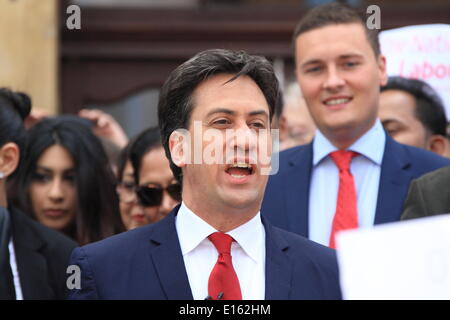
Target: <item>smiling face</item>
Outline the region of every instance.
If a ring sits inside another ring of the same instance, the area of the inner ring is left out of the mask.
[[[376,57],[364,31],[363,26],[357,23],[331,25],[308,31],[299,35],[296,40],[296,71],[298,80],[310,112],[317,126],[328,139],[335,144],[336,140],[341,140],[351,144],[371,128],[376,120],[378,107],[379,87],[386,83],[385,61],[383,56]]]
[[[193,111],[190,118],[189,131],[191,137],[199,136],[203,162],[198,164],[183,164],[184,161],[178,162],[183,168],[183,199],[191,210],[201,215],[216,214],[229,215],[235,213],[241,213],[240,220],[245,221],[254,216],[259,210],[268,176],[262,173],[262,152],[271,153],[269,107],[264,95],[256,83],[249,76],[241,76],[234,80],[225,84],[234,75],[226,74],[221,74],[210,77],[200,84],[193,93]],[[263,132],[257,133],[259,129],[268,129]],[[208,159],[208,155],[213,155],[214,160]],[[191,150],[192,155],[197,151]]]
[[[53,145],[45,150],[40,157],[37,163],[29,188],[29,194],[35,216],[38,221],[47,226],[54,229],[63,231],[72,223],[75,217],[77,196],[75,181],[75,169],[73,159],[67,150],[63,147],[59,145]]]

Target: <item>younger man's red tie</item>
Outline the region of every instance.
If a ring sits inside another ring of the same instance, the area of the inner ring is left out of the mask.
[[[330,156],[335,163],[339,170],[339,188],[336,209],[331,231],[329,247],[336,248],[335,240],[335,236],[338,231],[356,228],[358,227],[357,202],[357,194],[353,176],[350,171],[350,165],[352,158],[359,155],[358,153],[350,151],[341,150],[330,153]]]

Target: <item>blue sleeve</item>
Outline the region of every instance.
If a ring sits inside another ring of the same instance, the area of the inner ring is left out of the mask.
[[[67,286],[69,289],[69,291],[67,299],[72,300],[95,300],[99,298],[95,281],[94,275],[89,263],[88,258],[83,248],[75,248],[72,253],[70,260],[69,268],[72,268],[73,272],[72,274],[68,276],[67,282]]]

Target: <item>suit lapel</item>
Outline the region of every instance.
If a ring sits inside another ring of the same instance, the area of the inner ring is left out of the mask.
[[[50,299],[54,298],[55,294],[52,289],[48,284],[49,282],[48,276],[49,272],[47,263],[45,257],[41,252],[45,245],[44,241],[37,235],[26,220],[22,218],[22,213],[12,208],[10,209],[13,232],[13,241],[22,294],[24,299]]]
[[[386,144],[382,162],[378,196],[377,203],[377,207],[375,217],[375,224],[397,221],[399,220],[407,190],[411,179],[411,174],[407,171],[411,164],[409,157],[405,149],[400,144],[396,143],[393,139],[386,135]]]
[[[8,246],[11,239],[12,228],[11,223],[10,212],[4,207],[0,205],[0,280],[0,300],[15,300],[16,297],[15,294],[13,278],[12,270],[10,264],[10,254]]]
[[[305,237],[309,236],[308,228],[309,222],[309,199],[310,183],[312,168],[312,162],[313,152],[312,143],[298,149],[296,153],[292,155],[288,162],[290,169],[283,173],[287,183],[283,183],[284,193],[286,195],[287,211],[289,222],[289,230]]]
[[[265,275],[266,279],[265,292],[265,300],[285,300],[289,298],[291,287],[292,271],[292,264],[284,251],[288,249],[289,245],[284,239],[278,236],[271,225],[266,222],[264,218],[262,218],[266,234],[266,266]]]
[[[179,209],[178,205],[169,215],[169,216],[160,222],[158,228],[155,228],[151,235],[150,244],[150,255],[162,286],[168,300],[192,300],[193,298],[187,275],[175,226],[175,216]]]

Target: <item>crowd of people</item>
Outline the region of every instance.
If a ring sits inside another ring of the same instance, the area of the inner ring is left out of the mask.
[[[368,29],[358,11],[338,2],[315,7],[301,19],[294,32],[297,83],[280,88],[271,63],[263,57],[250,55],[242,51],[211,49],[199,53],[175,69],[161,88],[158,107],[159,126],[145,130],[130,140],[112,116],[98,110],[81,110],[78,115],[49,116],[38,111],[32,113],[32,100],[24,93],[0,88],[0,273],[7,281],[0,281],[0,299],[224,299],[341,299],[335,237],[338,231],[450,212],[450,142],[444,105],[436,92],[425,81],[386,76],[386,59],[380,51],[377,30]],[[261,154],[272,149],[271,129],[280,129],[279,169],[274,175],[265,174]],[[76,264],[81,270],[79,287],[66,288],[66,267]],[[196,161],[196,150],[213,150],[215,162]],[[200,128],[200,142],[186,143],[186,139],[198,137]]]

